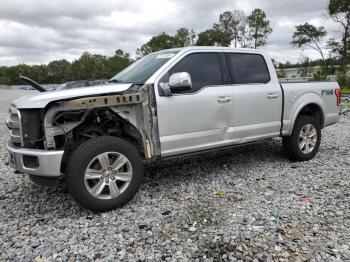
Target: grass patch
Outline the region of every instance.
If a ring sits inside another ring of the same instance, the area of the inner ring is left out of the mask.
[[[342,87],[341,90],[342,94],[350,94],[350,88],[348,87]]]

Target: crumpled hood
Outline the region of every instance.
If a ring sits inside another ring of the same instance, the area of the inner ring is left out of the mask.
[[[23,96],[13,101],[11,104],[15,106],[16,108],[21,109],[40,108],[44,108],[51,102],[73,98],[77,98],[82,97],[94,95],[100,95],[113,93],[125,91],[133,85],[128,83],[126,84],[112,84],[95,86],[80,88],[64,90],[55,92],[56,91],[48,92],[44,92],[33,95],[27,96]]]

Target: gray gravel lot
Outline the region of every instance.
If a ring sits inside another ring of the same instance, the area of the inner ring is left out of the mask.
[[[350,260],[350,118],[342,118],[340,123],[322,130],[323,140],[318,154],[312,161],[293,163],[283,157],[280,138],[266,143],[163,162],[147,166],[145,182],[134,199],[123,208],[103,214],[95,214],[82,208],[75,203],[63,187],[53,188],[40,187],[32,183],[27,176],[14,173],[6,164],[6,153],[5,144],[8,134],[4,124],[6,112],[0,113],[0,260],[43,261],[87,261],[91,260],[110,261],[120,260],[175,261],[221,261],[225,260],[264,261],[268,260],[283,261],[339,261]]]
[[[0,88],[0,114],[7,112],[8,108],[9,105],[11,101],[23,95],[28,95],[37,94],[38,92],[39,91],[31,90],[20,90],[8,89],[4,89]]]

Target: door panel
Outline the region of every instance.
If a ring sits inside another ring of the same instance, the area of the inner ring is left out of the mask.
[[[234,123],[234,137],[237,143],[241,143],[253,141],[265,138],[273,137],[279,134],[280,129],[280,125],[282,105],[282,91],[277,81],[271,81],[268,65],[263,55],[248,53],[226,53],[225,55],[230,74],[230,78],[233,85]],[[270,60],[269,62],[270,70],[274,70]]]
[[[157,106],[159,131],[162,156],[166,156],[187,153],[206,149],[216,147],[227,143],[231,137],[233,120],[233,107],[232,86],[228,85],[223,85],[228,78],[222,70],[223,66],[217,52],[196,52],[188,54],[184,57],[167,72],[163,75],[159,81],[158,88]],[[179,72],[186,72],[191,76],[192,82],[192,88],[169,97],[165,96],[161,89],[162,86],[167,85],[170,75]]]
[[[279,85],[277,88],[275,84],[252,84],[250,85],[234,85],[233,88],[234,110],[234,126],[235,132],[234,137],[244,142],[252,141],[263,138],[273,137],[279,134],[280,129],[280,125],[282,102],[282,95]]]
[[[232,139],[232,130],[233,118],[232,86],[211,86],[203,89],[197,93],[189,95],[177,95],[169,97],[159,97],[157,102],[159,123],[159,131],[162,155],[165,156],[192,152],[225,145]]]

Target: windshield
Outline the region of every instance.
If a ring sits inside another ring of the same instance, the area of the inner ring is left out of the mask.
[[[148,55],[137,61],[119,73],[110,80],[111,82],[134,83],[143,83],[163,65],[175,55],[178,51],[173,50],[169,51],[164,51],[155,53]]]

